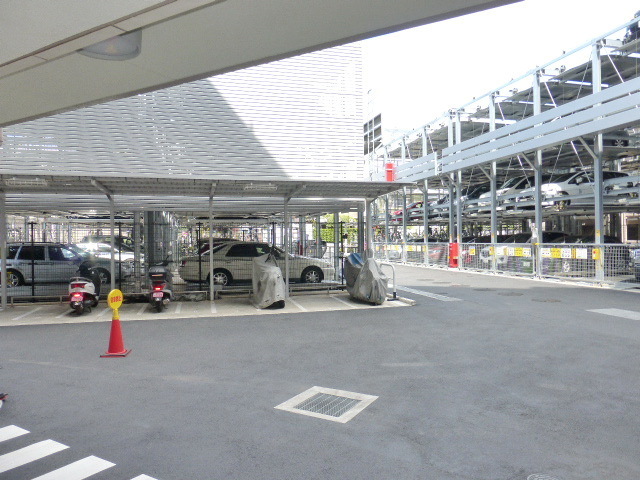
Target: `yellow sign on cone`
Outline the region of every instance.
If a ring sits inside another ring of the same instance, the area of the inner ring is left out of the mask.
[[[108,304],[112,309],[117,310],[122,305],[123,301],[123,293],[118,289],[113,289],[109,294],[107,300]]]

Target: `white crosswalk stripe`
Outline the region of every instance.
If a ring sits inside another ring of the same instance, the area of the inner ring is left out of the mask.
[[[14,425],[11,425],[6,427],[0,428],[0,442],[12,439],[30,432]]]
[[[40,459],[49,455],[56,453],[69,447],[60,443],[50,440],[44,440],[12,452],[0,456],[0,473],[2,473]]]
[[[424,291],[402,286],[397,286],[397,290],[405,291],[406,292],[428,297],[436,300],[448,302],[455,301],[461,301],[461,299],[446,296]]]
[[[606,309],[597,309],[587,310],[587,311],[601,314],[634,320],[640,320],[640,312],[633,311],[614,308],[610,308]]]
[[[94,456],[90,456],[38,477],[32,480],[81,480],[114,466],[115,464]]]
[[[40,441],[14,451],[0,455],[0,479],[3,473],[39,460],[42,464],[44,458],[66,449],[71,448],[53,440]],[[83,480],[107,469],[116,466],[116,464],[92,455],[58,468],[35,478],[29,477],[29,480]],[[6,442],[31,432],[15,425],[0,427],[0,442]],[[142,474],[131,480],[157,480],[156,478]]]

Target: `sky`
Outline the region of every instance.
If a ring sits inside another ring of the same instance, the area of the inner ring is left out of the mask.
[[[365,95],[365,118],[381,112],[386,142],[427,123],[449,109],[463,105],[523,74],[558,57],[562,54],[610,31],[630,20],[640,8],[640,1],[620,0],[597,1],[593,0],[525,0],[518,3],[370,39],[363,42],[363,84]]]

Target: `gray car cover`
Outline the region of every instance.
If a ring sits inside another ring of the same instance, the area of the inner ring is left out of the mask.
[[[252,300],[254,305],[258,308],[276,307],[280,308],[284,307],[286,287],[281,270],[277,265],[274,258],[270,254],[266,254],[253,259],[252,274],[253,293]]]
[[[371,258],[363,260],[360,254],[355,253],[348,256],[345,263],[345,272],[344,272],[347,290],[352,298],[371,303],[380,305],[386,300],[388,287],[388,277],[381,270],[377,262]]]

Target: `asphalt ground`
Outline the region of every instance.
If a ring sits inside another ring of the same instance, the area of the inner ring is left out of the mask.
[[[417,267],[398,267],[399,295],[416,300],[417,306],[309,311],[291,310],[270,315],[250,314],[122,321],[125,343],[133,351],[125,358],[100,358],[108,343],[108,322],[38,324],[0,327],[0,391],[8,391],[11,397],[0,411],[0,429],[13,425],[31,432],[0,442],[0,469],[10,453],[48,439],[70,448],[1,473],[2,480],[29,480],[91,455],[116,464],[90,477],[95,480],[161,479],[420,479],[517,480],[544,474],[557,479],[640,479],[640,298],[639,293]],[[360,413],[344,424],[273,408],[315,385],[379,397]]]

